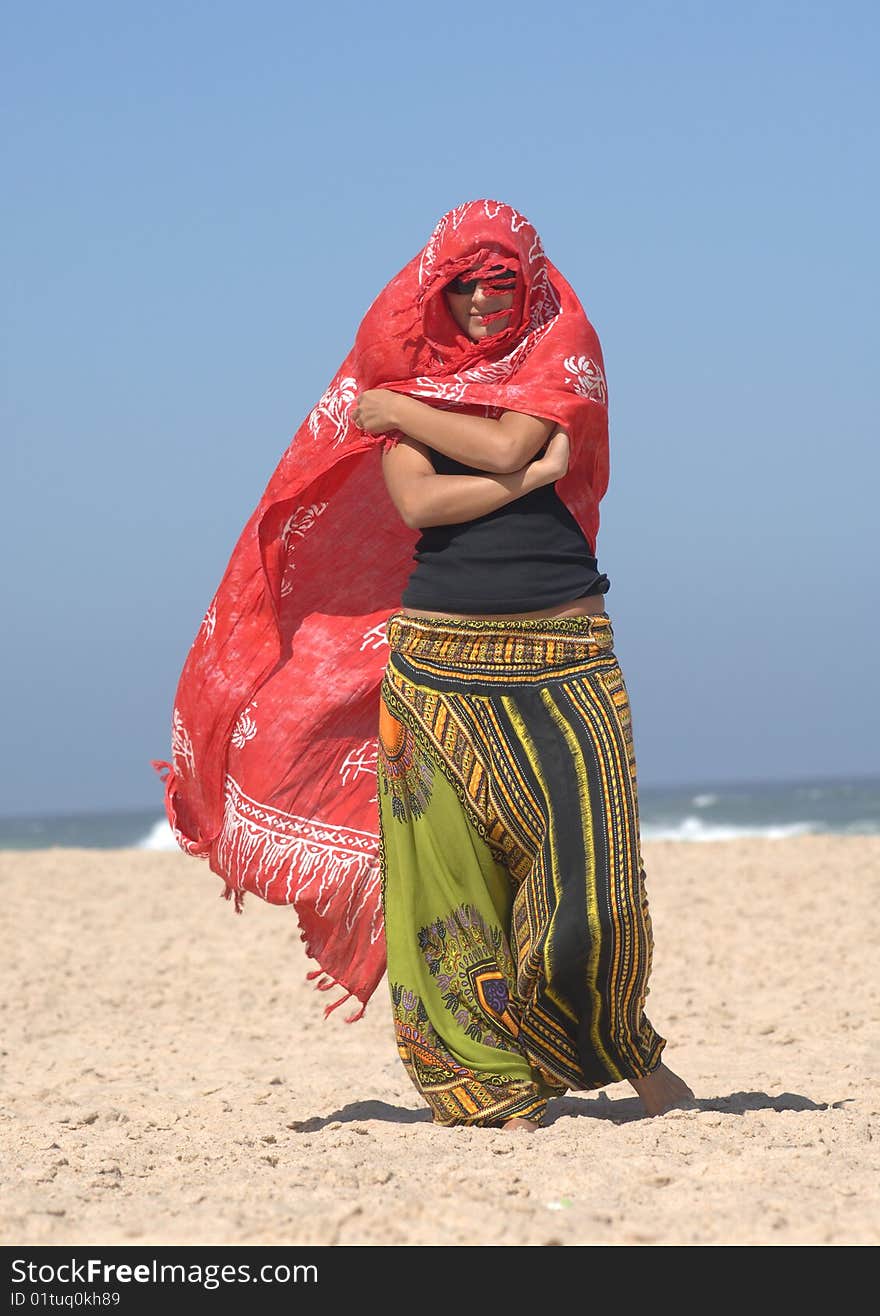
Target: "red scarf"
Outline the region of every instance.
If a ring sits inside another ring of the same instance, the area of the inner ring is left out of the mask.
[[[182,670],[172,714],[172,763],[154,763],[165,776],[165,806],[178,843],[186,853],[207,858],[239,910],[245,890],[296,910],[307,953],[321,965],[313,974],[322,990],[340,984],[347,992],[330,1010],[354,994],[365,1005],[385,971],[378,849],[377,758],[378,691],[389,654],[384,623],[399,606],[419,532],[406,528],[386,492],[379,453],[396,437],[365,435],[350,419],[359,391],[387,387],[442,407],[493,417],[508,409],[554,420],[566,428],[572,442],[569,470],[555,487],[595,549],[599,504],[608,482],[607,398],[600,344],[573,290],[545,256],[538,235],[521,214],[499,202],[480,200],[462,204],[443,216],[426,245],[379,294],[360,325],[353,348],[286,451],[237,543]],[[450,314],[442,288],[457,274],[501,266],[518,271],[517,290],[509,327],[476,343],[462,333]]]

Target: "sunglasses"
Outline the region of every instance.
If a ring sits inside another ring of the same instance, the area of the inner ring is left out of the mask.
[[[466,279],[459,276],[450,281],[446,290],[456,294],[472,294],[480,283],[489,283],[494,289],[502,292],[515,286],[516,280],[515,271],[501,270],[497,276]]]

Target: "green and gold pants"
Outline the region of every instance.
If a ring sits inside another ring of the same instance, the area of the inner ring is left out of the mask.
[[[664,1044],[643,1013],[653,946],[640,849],[636,776],[629,705],[607,614],[566,618],[501,620],[416,618],[397,612],[387,622],[390,655],[381,691],[378,775],[381,868],[389,980],[399,1053],[410,1077],[441,1125],[496,1125],[516,1116],[539,1122],[551,1096],[646,1075],[658,1065]]]

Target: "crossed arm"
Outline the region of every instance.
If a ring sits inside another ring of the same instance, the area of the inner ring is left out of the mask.
[[[462,522],[489,512],[565,475],[568,459],[568,438],[554,422],[516,412],[505,412],[497,421],[443,410],[387,390],[370,390],[360,396],[355,411],[356,424],[367,432],[382,433],[395,428],[407,436],[382,456],[383,474],[388,492],[406,525],[413,528]],[[430,447],[482,472],[474,475],[440,475],[435,472],[427,453]],[[547,443],[547,450],[537,461],[532,458]]]

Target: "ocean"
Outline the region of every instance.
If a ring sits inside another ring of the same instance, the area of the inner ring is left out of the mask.
[[[880,777],[870,778],[667,787],[640,786],[639,797],[643,840],[726,841],[748,836],[776,838],[812,833],[848,835],[880,835]],[[142,810],[77,813],[0,818],[0,850],[25,850],[51,847],[74,848],[129,848],[158,850],[178,848],[160,807]]]

